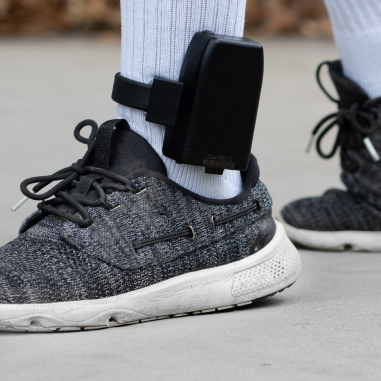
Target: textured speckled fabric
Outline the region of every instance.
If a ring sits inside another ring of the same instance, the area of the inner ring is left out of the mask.
[[[271,217],[272,201],[265,186],[259,181],[252,189],[248,198],[240,202],[229,205],[206,203],[187,195],[159,178],[142,176],[133,180],[138,187],[147,189],[143,193],[122,192],[116,191],[106,196],[111,204],[119,207],[111,211],[101,207],[87,207],[95,223],[87,228],[81,228],[74,223],[54,216],[47,216],[18,237],[0,249],[0,303],[41,303],[93,299],[108,297],[145,287],[184,273],[222,265],[244,258],[258,250],[266,244],[274,223]],[[170,240],[134,250],[132,244],[146,239],[181,230],[190,225],[194,228],[196,237],[192,240],[185,237]],[[223,217],[244,209],[258,199],[262,208],[259,213],[253,212],[219,226],[214,231],[210,217]]]
[[[345,123],[340,140],[343,144],[340,151],[342,170],[341,178],[347,189],[346,192],[336,189],[330,189],[322,197],[313,197],[297,200],[285,206],[281,212],[283,219],[289,224],[297,228],[310,230],[327,231],[359,230],[364,231],[381,231],[381,161],[374,161],[365,147],[362,140],[365,136],[344,120],[339,123]],[[340,108],[349,109],[354,103],[358,103],[361,110],[381,110],[381,98],[369,100],[365,92],[342,74],[341,63],[337,61],[329,64],[331,76],[340,97]],[[381,156],[381,121],[378,120],[379,128],[368,136],[377,151]]]
[[[282,218],[289,224],[297,228],[302,229],[322,231],[341,231],[345,230],[356,231],[381,231],[381,211],[362,199],[342,190],[335,189],[331,189],[319,197],[313,197],[297,200],[285,206],[282,211]]]

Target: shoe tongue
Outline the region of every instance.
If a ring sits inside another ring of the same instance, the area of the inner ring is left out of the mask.
[[[132,175],[142,172],[150,171],[162,174],[167,176],[167,171],[163,162],[156,152],[149,144],[146,140],[131,130],[126,120],[111,120],[102,124],[97,131],[95,143],[95,157],[90,166],[104,169],[113,173],[132,179]],[[98,193],[91,187],[94,181],[111,183],[116,181],[115,180],[93,173],[82,177],[78,182],[75,188],[70,190],[69,194],[87,198],[90,200],[95,200],[99,198]],[[71,205],[63,204],[57,208],[67,211],[72,211],[73,207]]]
[[[330,75],[338,93],[340,100],[340,106],[343,108],[349,108],[355,103],[361,105],[369,99],[369,98],[365,91],[359,86],[354,82],[348,78],[344,76],[341,61],[335,61],[329,63],[329,71]]]
[[[119,121],[110,121],[103,124],[99,129],[96,137],[94,166],[106,169],[125,177],[131,177],[133,174],[144,171],[153,171],[167,176],[167,171],[165,165],[159,156],[146,140],[131,130],[127,122],[123,120]]]

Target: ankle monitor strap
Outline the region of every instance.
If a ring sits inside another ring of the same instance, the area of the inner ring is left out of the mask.
[[[163,146],[163,154],[181,163],[206,167],[206,173],[222,174],[225,169],[245,171],[249,162],[263,75],[263,48],[259,43],[245,38],[217,35],[212,32],[204,31],[195,34],[186,52],[178,81],[172,81],[156,77],[150,84],[143,83],[124,77],[119,72],[115,77],[112,99],[120,104],[145,111],[147,121],[167,126]]]

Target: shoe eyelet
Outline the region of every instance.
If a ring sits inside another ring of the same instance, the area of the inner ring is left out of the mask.
[[[256,204],[257,208],[255,211],[257,214],[261,212],[261,205],[259,201],[260,200],[255,199],[257,200],[254,200],[255,204]]]
[[[122,205],[119,204],[117,205],[110,210],[110,212],[111,212],[117,209]]]
[[[193,240],[195,238],[195,234],[194,230],[192,226],[186,226],[191,230],[192,236],[190,237],[188,237],[188,239]]]
[[[216,230],[215,221],[215,217],[213,216],[212,215],[211,220],[214,230]]]

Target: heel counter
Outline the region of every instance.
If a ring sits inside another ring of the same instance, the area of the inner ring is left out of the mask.
[[[250,255],[254,254],[263,248],[272,240],[275,235],[276,231],[276,225],[274,220],[272,217],[272,210],[270,209],[256,222],[256,226],[258,230],[256,237],[250,247],[249,254]]]

